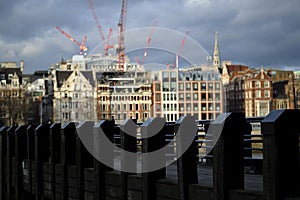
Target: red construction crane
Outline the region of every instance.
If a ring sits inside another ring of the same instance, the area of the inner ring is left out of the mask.
[[[124,71],[125,57],[125,36],[124,31],[125,33],[126,27],[125,29],[126,21],[126,17],[128,0],[122,0],[122,6],[121,13],[118,25],[118,44],[117,51],[116,51],[118,55],[118,70],[120,71]]]
[[[108,55],[108,51],[109,49],[113,49],[115,47],[112,45],[110,45],[110,38],[112,34],[112,27],[111,29],[110,27],[109,32],[106,42],[105,40],[105,45],[104,49],[106,57]]]
[[[112,31],[112,28],[110,28],[107,40],[106,41],[103,33],[102,28],[98,20],[94,7],[92,3],[92,0],[88,0],[89,6],[92,12],[94,20],[96,21],[98,31],[100,34],[102,42],[104,42],[104,50],[106,57],[108,54],[108,50],[111,48],[113,48],[113,45],[109,45],[109,42]]]
[[[184,38],[182,40],[180,48],[176,56],[176,60],[174,66],[175,67],[177,68],[178,66],[179,59],[185,43],[187,36],[189,33],[189,32],[188,30],[185,34]]]
[[[73,42],[79,46],[80,48],[80,54],[83,54],[83,52],[88,50],[88,48],[86,45],[85,47],[86,37],[87,39],[86,34],[84,37],[81,43],[76,40],[70,35],[60,28],[61,27],[56,26],[55,28],[58,30],[64,35],[68,38]]]
[[[140,62],[138,57],[136,57],[136,59],[139,65],[143,65],[145,60],[146,55],[147,57],[147,52],[151,42],[152,36],[154,32],[154,30],[157,24],[157,20],[156,19],[153,23],[153,26],[152,27],[148,38],[146,47],[142,58],[142,62]]]

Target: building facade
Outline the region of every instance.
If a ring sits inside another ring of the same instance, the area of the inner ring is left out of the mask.
[[[272,108],[272,102],[273,98],[272,93],[273,89],[272,88],[272,79],[267,73],[267,72],[262,69],[259,71],[257,71],[252,74],[253,75],[244,79],[245,103],[245,116],[248,117],[263,117],[267,115],[268,115]]]
[[[131,118],[137,120],[137,122],[142,122],[151,116],[150,108],[152,103],[151,99],[152,95],[150,73],[143,70],[130,70],[130,66],[127,66],[129,70],[125,73],[121,72],[116,72],[112,71],[108,72],[97,72],[97,116],[98,119],[114,119],[118,123],[122,122],[123,120]]]
[[[273,81],[267,70],[261,69],[249,69],[249,67],[241,65],[234,65],[230,64],[225,66],[222,77],[227,79],[223,80],[226,84],[224,85],[225,89],[226,103],[226,112],[244,112],[246,117],[259,117],[266,116],[272,110],[273,91],[272,87]]]
[[[175,69],[171,70],[165,70],[159,71],[157,78],[152,87],[153,91],[153,101],[152,112],[154,117],[164,117],[168,121],[176,121],[181,116],[189,115],[194,117],[197,120],[215,119],[219,114],[223,112],[223,91],[222,82],[218,70],[202,71],[201,68],[190,68],[179,71]]]
[[[74,122],[89,121],[96,121],[96,85],[94,76],[92,71],[79,71],[81,70],[68,71],[54,70],[51,73],[51,79],[53,82],[53,121],[56,122],[64,123],[72,121]]]

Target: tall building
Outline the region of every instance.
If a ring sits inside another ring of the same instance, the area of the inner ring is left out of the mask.
[[[194,68],[190,68],[179,71],[175,69],[163,70],[159,71],[156,81],[153,82],[153,104],[152,108],[153,116],[158,117],[164,117],[168,121],[176,121],[181,116],[189,115],[194,117],[197,120],[215,119],[219,114],[223,112],[223,94],[221,77],[217,70],[203,70],[199,67]]]

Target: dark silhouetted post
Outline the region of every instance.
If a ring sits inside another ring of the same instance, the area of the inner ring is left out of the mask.
[[[95,159],[94,163],[95,167],[94,166],[95,174],[95,189],[96,187],[95,195],[95,199],[104,200],[106,199],[106,195],[105,176],[105,172],[109,170],[112,170],[112,168],[106,166],[96,159]],[[113,143],[114,139],[114,122],[112,121],[101,120],[95,125],[94,130],[94,146],[95,154],[97,154],[101,151],[105,151],[105,149],[101,149],[100,143],[101,145],[100,137],[99,139],[100,134],[104,134],[99,130],[102,129],[105,135],[109,140],[109,141]],[[114,157],[112,157],[110,161],[108,161],[109,166],[113,166],[114,161]]]
[[[57,191],[56,186],[56,182],[57,182],[55,174],[56,174],[55,167],[60,161],[61,135],[60,137],[61,124],[59,123],[55,123],[51,125],[50,130],[50,152],[50,156],[51,174],[51,191],[52,195],[51,196],[51,200],[55,200],[56,198]]]
[[[20,126],[16,128],[15,133],[15,178],[15,191],[16,199],[22,199],[23,193],[23,177],[22,162],[25,158],[27,153],[26,152],[27,148],[26,147],[27,143],[26,142],[26,131],[27,127],[25,126]]]
[[[299,197],[300,180],[299,161],[299,132],[300,128],[299,126],[300,110],[274,110],[262,121],[263,147],[263,156],[264,158],[263,163],[264,185],[264,189],[265,199],[270,200],[283,200],[287,197]]]
[[[137,151],[137,141],[136,134],[137,136],[137,131],[136,127],[137,125],[132,119],[128,119],[123,122],[124,123],[120,125],[121,145],[121,149],[129,152],[136,153]],[[126,200],[128,199],[128,184],[127,180],[129,173],[122,171],[121,172],[121,189],[122,195],[121,199]],[[137,161],[136,156],[132,161],[127,155],[126,157],[126,153],[122,152],[121,155],[121,170],[125,167],[126,163],[130,164],[135,163],[135,169],[133,168],[132,167],[133,172],[134,170],[136,171],[136,167]],[[130,136],[129,133],[125,130],[135,131],[131,133],[130,132]],[[135,135],[135,137],[133,136],[132,135]]]
[[[151,128],[151,123],[153,123],[157,118],[149,118],[148,120],[141,125],[141,133],[144,138],[142,138],[142,153],[149,153],[157,150],[160,149],[166,145],[165,134],[166,134],[166,130],[165,126],[158,132],[152,137],[148,137],[154,133],[150,132],[154,130],[155,129]],[[156,180],[161,179],[165,179],[166,177],[166,169],[165,167],[163,168],[155,171],[147,172],[142,173],[142,192],[143,200],[152,200],[156,199]],[[145,156],[145,158],[142,162],[142,170],[149,168],[150,167],[152,163],[148,162],[147,158]],[[162,158],[166,156],[167,155],[161,154]]]
[[[244,176],[243,153],[243,136],[246,125],[245,118],[243,113],[224,113],[219,115],[216,120],[212,122],[208,131],[208,132],[212,134],[215,145],[213,149],[213,164],[214,198],[216,200],[229,200],[229,191],[231,190],[244,189]]]
[[[84,134],[86,139],[87,138],[93,139],[93,134],[94,122],[83,122],[76,127],[76,169],[77,193],[76,199],[80,200],[84,199],[84,168],[89,167],[93,167],[93,158],[91,154],[89,154],[89,153],[83,144],[80,138],[80,134]],[[88,144],[89,145],[93,145],[93,140]]]
[[[5,126],[1,127],[0,128],[0,200],[6,200],[5,189],[5,178],[6,174],[4,168],[5,170],[5,166],[6,146],[6,136],[8,127],[3,127]]]
[[[43,193],[44,187],[43,189],[44,184],[43,169],[43,163],[50,161],[49,160],[50,148],[49,150],[50,145],[49,138],[49,128],[50,128],[48,124],[44,124],[44,125],[41,124],[36,128],[35,133],[35,161],[36,169],[35,173],[36,179],[36,193],[35,198],[36,200],[43,199]]]
[[[33,190],[33,184],[32,167],[32,163],[35,159],[35,132],[36,126],[32,125],[29,125],[27,129],[27,158],[28,164],[27,162],[28,178],[28,191],[29,195],[28,196],[29,199],[34,199]]]
[[[14,192],[12,189],[12,172],[13,174],[12,167],[12,158],[13,158],[15,154],[14,150],[15,145],[14,134],[16,127],[14,126],[10,126],[7,130],[7,138],[6,136],[7,142],[7,149],[6,168],[6,184],[7,190],[6,188],[7,199],[11,199],[14,198],[15,193]]]
[[[68,186],[69,183],[68,180],[70,177],[68,175],[68,167],[72,165],[75,165],[76,145],[76,139],[75,134],[76,130],[75,123],[73,122],[69,122],[62,126],[61,131],[61,154],[62,174],[62,192],[61,196],[63,200],[67,200],[69,195]]]
[[[177,160],[178,182],[180,194],[180,199],[183,200],[189,199],[189,192],[188,185],[191,184],[197,184],[198,182],[197,167],[197,152],[198,150],[196,146],[195,138],[196,138],[197,130],[195,130],[195,134],[194,132],[195,137],[193,141],[189,147],[184,153],[179,150],[183,148],[183,146],[182,148],[184,142],[181,140],[185,140],[185,135],[184,130],[181,130],[181,136],[176,135],[176,143],[177,153],[180,153],[181,155]],[[181,124],[185,117],[181,117],[175,124],[175,125],[174,129],[176,133],[178,132]]]

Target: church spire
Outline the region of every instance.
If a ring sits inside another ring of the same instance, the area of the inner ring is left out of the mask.
[[[213,56],[213,66],[218,69],[221,70],[220,57],[219,53],[218,40],[218,32],[216,32],[215,37],[214,53]]]

